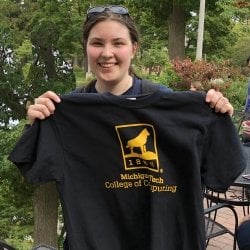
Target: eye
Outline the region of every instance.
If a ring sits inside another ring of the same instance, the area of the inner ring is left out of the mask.
[[[97,47],[101,47],[102,45],[102,43],[98,41],[95,41],[91,43],[92,46]]]
[[[99,47],[103,46],[103,41],[101,39],[97,39],[93,38],[95,39],[90,39],[89,41],[89,45],[95,47]]]
[[[116,41],[114,44],[114,46],[119,47],[123,46],[124,44],[124,42],[120,41]]]

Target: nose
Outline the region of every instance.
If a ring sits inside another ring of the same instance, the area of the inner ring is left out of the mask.
[[[105,45],[103,48],[102,52],[102,56],[108,58],[112,57],[113,55],[113,49],[111,45]]]

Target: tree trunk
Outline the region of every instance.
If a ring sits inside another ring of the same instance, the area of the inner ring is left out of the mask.
[[[34,236],[33,234],[34,240],[34,246],[41,244],[45,244],[56,248],[58,247],[57,234],[58,210],[58,195],[56,187],[54,182],[50,182],[39,186],[36,188],[34,196]]]
[[[170,60],[177,59],[177,58],[182,59],[186,58],[185,57],[185,11],[182,6],[179,5],[173,1],[173,8],[172,12],[169,16],[168,21],[169,33],[168,44],[169,56]]]
[[[46,48],[41,48],[40,51],[41,55],[44,60],[45,65],[45,69],[49,80],[52,80],[56,78],[57,76],[55,65],[55,58],[53,54],[53,49],[49,47],[44,47]]]

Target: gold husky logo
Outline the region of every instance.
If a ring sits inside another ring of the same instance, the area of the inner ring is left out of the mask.
[[[147,138],[150,134],[146,128],[142,130],[135,138],[131,139],[127,142],[126,148],[130,148],[131,152],[131,154],[135,154],[134,153],[133,149],[137,147],[137,148],[141,149],[140,150],[142,156],[144,152],[145,154],[147,150],[146,149]]]
[[[157,172],[159,171],[159,166],[157,152],[156,147],[155,132],[153,126],[148,124],[134,124],[130,125],[125,125],[115,126],[121,146],[123,157],[124,162],[125,170],[138,169],[143,168],[151,170]]]

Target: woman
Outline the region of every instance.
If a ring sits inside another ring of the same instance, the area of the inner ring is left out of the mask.
[[[108,6],[104,7],[94,7],[89,9],[87,13],[87,19],[85,23],[83,32],[84,44],[88,61],[92,71],[96,78],[85,88],[81,88],[74,91],[75,93],[79,92],[90,93],[103,93],[108,92],[114,95],[137,95],[142,93],[142,80],[135,76],[131,70],[131,61],[135,55],[138,48],[139,39],[137,30],[126,8],[119,6]],[[123,234],[132,239],[131,242],[124,240],[115,244],[122,244],[120,249],[152,249],[147,244],[148,238],[147,234],[138,229],[138,233],[141,235],[140,248],[131,247],[129,248],[123,246],[133,244],[133,240],[136,236],[125,228],[120,230],[115,230],[109,235],[109,231],[105,230],[102,233],[106,233],[110,236],[105,236],[101,233],[97,239],[86,232],[84,236],[92,238],[91,242],[84,242],[86,249],[111,249],[110,245],[99,248],[90,244],[98,244],[99,240],[103,242],[108,238],[116,242],[119,238],[123,238]],[[54,113],[55,109],[55,103],[60,103],[60,97],[53,92],[48,91],[36,99],[34,104],[29,107],[27,114],[31,124],[37,119],[44,119]],[[211,90],[207,93],[206,102],[210,103],[211,108],[215,108],[216,112],[226,113],[227,111],[231,116],[233,112],[233,107],[221,93]],[[164,183],[161,177],[155,178],[151,175],[136,173],[130,178],[143,178],[144,184],[154,192],[158,187],[156,183]],[[155,156],[152,152],[146,151],[145,142],[150,133],[145,130],[147,132],[142,143],[142,139],[136,141],[142,144],[143,152],[139,151],[133,151],[134,143],[131,148],[128,142],[126,148],[130,147],[130,154],[138,156],[142,153],[145,155]],[[122,189],[131,188],[131,182],[127,182],[126,187],[124,183],[112,182],[105,182],[106,188],[120,188]],[[171,186],[165,185],[161,191],[176,192],[175,186]],[[115,222],[124,221],[129,224],[134,222],[128,216],[128,220],[125,218],[118,218]],[[119,201],[117,200],[113,203],[108,205],[106,200],[103,205],[114,206],[119,210]],[[166,244],[172,245],[183,244],[176,239],[172,239]],[[92,222],[97,223],[101,228],[107,225],[104,223],[99,223],[99,219],[102,220],[102,215]],[[166,92],[171,90],[163,86],[159,86],[161,90]],[[138,187],[143,183],[139,180],[133,184]],[[153,244],[161,245],[160,237]],[[104,206],[100,205],[97,212],[102,211]],[[111,224],[112,230],[120,226]],[[200,245],[203,247],[202,240],[194,244]],[[133,212],[133,209],[124,212],[124,214]],[[142,214],[140,219],[143,224],[144,218]],[[64,249],[68,249],[66,241]],[[140,214],[146,213],[141,209]],[[121,178],[127,178],[126,174]],[[179,233],[173,232],[173,236]],[[88,197],[89,201],[94,198]],[[169,247],[169,249],[178,249],[174,248]],[[200,179],[197,183],[200,184]],[[197,208],[193,207],[194,211]]]
[[[93,7],[88,10],[87,19],[84,26],[83,34],[85,50],[91,69],[96,78],[87,92],[96,92],[100,93],[109,92],[115,95],[130,94],[140,94],[141,88],[135,88],[139,79],[135,76],[131,70],[131,61],[134,57],[138,48],[139,40],[139,36],[134,23],[128,13],[126,8],[118,6],[111,7]],[[52,114],[55,110],[54,102],[59,103],[61,98],[53,92],[49,91],[40,96],[35,100],[35,104],[30,106],[27,113],[29,121],[32,123],[36,118],[40,119],[44,119]],[[206,102],[210,103],[210,107],[215,109],[216,112],[233,114],[233,107],[221,93],[212,89],[207,92]],[[165,87],[165,91],[171,90]]]

